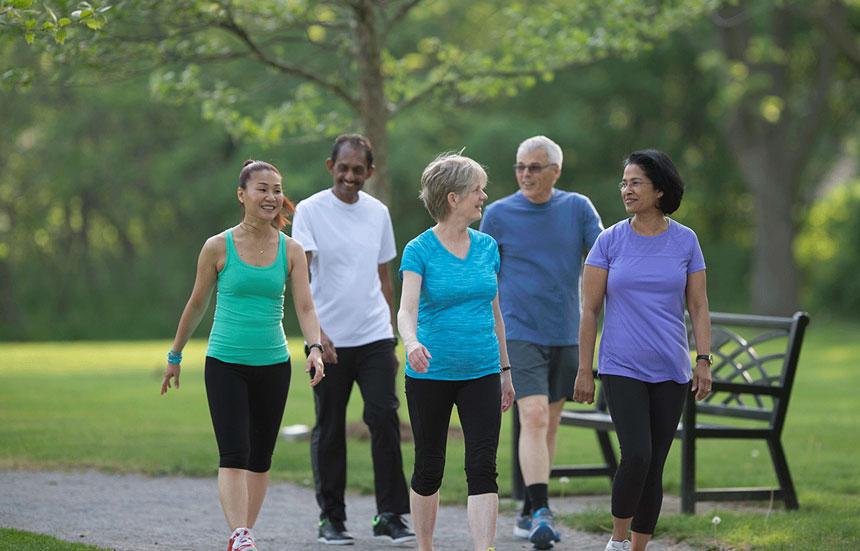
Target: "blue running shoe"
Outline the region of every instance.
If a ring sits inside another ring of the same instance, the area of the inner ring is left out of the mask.
[[[513,531],[513,535],[518,538],[524,539],[528,539],[530,535],[532,526],[532,520],[530,515],[525,514],[517,517],[515,523]]]
[[[554,526],[554,521],[553,516],[548,508],[544,507],[534,512],[532,516],[532,527],[529,536],[529,541],[534,545],[535,549],[544,550],[551,549],[554,543],[560,541],[560,535]]]

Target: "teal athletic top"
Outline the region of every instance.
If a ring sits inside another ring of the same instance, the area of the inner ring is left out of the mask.
[[[253,366],[270,365],[285,362],[290,358],[282,322],[284,310],[284,295],[288,272],[285,242],[286,236],[280,232],[277,257],[270,266],[259,267],[248,264],[240,258],[233,240],[232,229],[225,231],[226,243],[226,261],[217,278],[216,306],[213,325],[209,337],[207,355],[224,362]]]
[[[470,245],[466,258],[460,259],[446,249],[431,228],[425,231],[408,243],[403,251],[400,270],[401,279],[404,271],[410,271],[422,276],[417,323],[417,340],[428,349],[431,356],[427,373],[418,373],[411,368],[407,359],[406,375],[416,379],[453,380],[469,380],[500,373],[499,345],[495,331],[495,322],[492,303],[497,294],[497,277],[500,267],[500,259],[496,242],[491,236],[468,228]]]

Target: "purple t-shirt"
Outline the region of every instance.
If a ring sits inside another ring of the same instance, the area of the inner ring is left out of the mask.
[[[632,229],[629,220],[625,219],[604,230],[598,237],[587,257],[586,264],[608,271],[603,329],[598,356],[598,370],[600,374],[624,376],[648,382],[674,381],[683,384],[691,379],[691,366],[684,315],[687,275],[705,269],[704,258],[696,235],[693,230],[670,219],[667,231],[655,236],[641,236]]]

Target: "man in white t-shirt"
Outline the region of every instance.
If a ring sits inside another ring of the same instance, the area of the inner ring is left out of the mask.
[[[345,527],[346,445],[346,410],[353,384],[357,382],[364,401],[364,420],[370,430],[377,510],[373,523],[373,535],[399,543],[414,540],[414,535],[400,516],[409,512],[409,496],[402,465],[398,411],[399,403],[395,390],[395,377],[399,363],[395,354],[393,295],[388,263],[397,257],[393,230],[387,206],[361,190],[365,181],[373,175],[373,157],[371,143],[361,135],[338,136],[326,166],[333,179],[333,186],[298,203],[292,227],[292,237],[302,244],[308,257],[313,298],[320,321],[326,377],[314,388],[316,423],[312,433],[311,454],[317,501],[321,510],[317,541],[328,544],[351,544],[354,540]]]

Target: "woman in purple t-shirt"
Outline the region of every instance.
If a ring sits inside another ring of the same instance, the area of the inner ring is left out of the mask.
[[[580,326],[580,363],[574,391],[574,401],[592,403],[595,389],[592,371],[598,317],[605,300],[606,309],[597,367],[621,447],[621,460],[612,484],[613,534],[605,550],[628,549],[643,551],[653,535],[662,502],[662,471],[689,389],[701,400],[711,391],[710,323],[704,260],[695,232],[667,217],[679,208],[685,186],[669,156],[657,150],[644,150],[631,153],[625,161],[620,188],[626,211],[633,215],[601,232],[585,261],[582,283],[583,308]],[[689,309],[697,348],[696,366],[691,372],[684,312]]]

